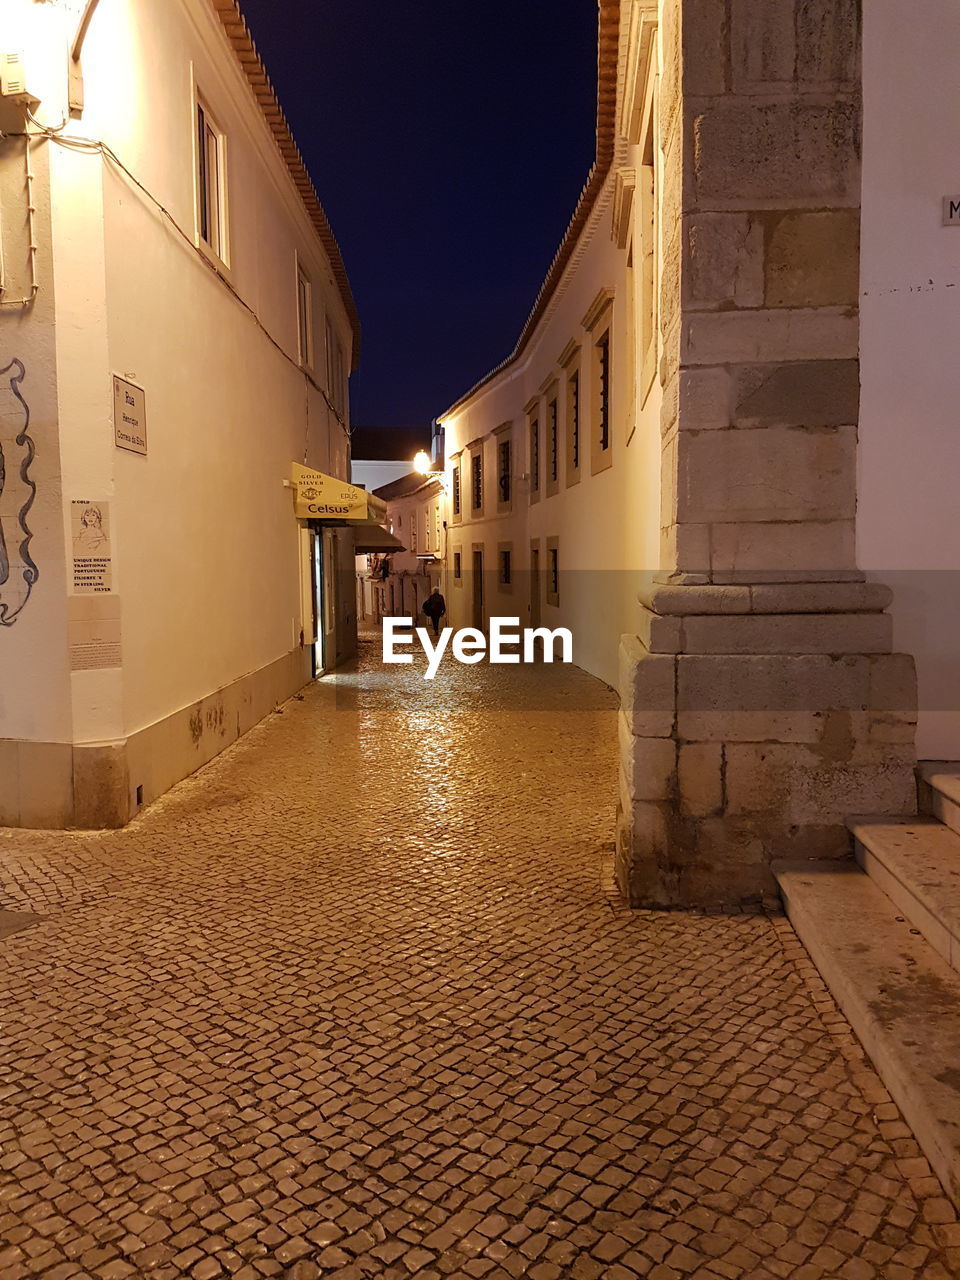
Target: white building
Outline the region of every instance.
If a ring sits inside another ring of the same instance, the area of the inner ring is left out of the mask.
[[[409,472],[417,454],[430,448],[431,429],[420,429],[353,427],[351,477],[353,484],[361,486],[372,492],[401,478]]]
[[[378,489],[375,496],[387,504],[386,525],[392,538],[400,545],[379,555],[368,567],[374,621],[386,616],[410,618],[417,625],[423,625],[422,604],[433,590],[440,588],[447,541],[446,507],[442,479],[439,475],[413,471]]]
[[[920,19],[884,1],[860,11],[856,0],[730,6],[722,0],[600,0],[597,161],[514,352],[443,414],[451,507],[445,586],[451,623],[482,625],[492,613],[572,628],[577,663],[619,689],[622,701],[618,877],[632,903],[657,906],[746,901],[775,892],[774,859],[849,856],[848,814],[917,812],[916,756],[959,759],[957,536],[950,498],[955,365],[946,348],[957,301],[952,272],[960,214],[949,220],[953,145],[941,93],[960,42],[960,20],[949,4]],[[906,48],[912,64],[941,70],[899,93]],[[913,658],[921,681],[919,726]]]
[[[349,474],[347,379],[357,356],[359,323],[335,240],[233,0],[4,1],[0,13],[3,96],[0,100],[3,287],[0,311],[0,548],[0,825],[116,826],[227,745],[312,676],[352,651],[355,632],[352,534],[336,527],[320,532],[295,518],[289,479],[293,461],[345,480]]]

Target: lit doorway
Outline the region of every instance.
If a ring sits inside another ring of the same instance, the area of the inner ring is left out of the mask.
[[[322,676],[325,670],[324,655],[325,646],[324,641],[324,537],[323,530],[314,530],[314,677]]]

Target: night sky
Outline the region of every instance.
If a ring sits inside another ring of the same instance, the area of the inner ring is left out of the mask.
[[[341,247],[363,326],[361,364],[351,383],[351,415],[354,426],[424,426],[511,351],[573,210],[594,156],[597,0],[241,0],[242,8]]]

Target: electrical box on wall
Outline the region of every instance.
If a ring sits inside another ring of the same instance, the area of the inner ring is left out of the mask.
[[[23,132],[27,119],[27,111],[37,107],[40,99],[27,88],[24,60],[21,53],[14,51],[0,51],[0,132]]]
[[[16,51],[0,52],[0,97],[10,102],[17,102],[29,106],[37,104],[40,100],[27,89],[26,74],[23,55]]]

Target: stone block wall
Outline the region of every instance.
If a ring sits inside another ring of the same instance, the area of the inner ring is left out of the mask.
[[[638,633],[622,644],[621,780],[618,873],[622,890],[635,906],[722,905],[760,898],[774,889],[769,862],[778,857],[843,857],[850,852],[844,817],[858,812],[914,812],[915,689],[911,658],[892,654],[888,591],[858,572],[854,557],[859,399],[860,0],[662,0],[659,140],[663,164],[661,322],[661,571],[642,599]]]

